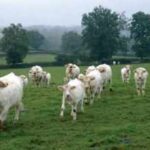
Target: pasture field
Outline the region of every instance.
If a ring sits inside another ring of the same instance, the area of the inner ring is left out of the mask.
[[[78,113],[76,122],[73,122],[70,113],[70,107],[66,108],[64,120],[60,120],[59,116],[61,103],[62,93],[58,91],[57,86],[63,84],[64,71],[64,67],[49,67],[43,68],[52,73],[52,85],[48,88],[35,88],[30,85],[25,89],[23,102],[27,111],[22,113],[19,120],[15,126],[13,124],[14,110],[12,109],[8,116],[7,125],[7,130],[0,133],[0,150],[149,150],[150,148],[150,77],[149,77],[146,88],[146,96],[136,96],[135,86],[132,73],[132,77],[130,85],[123,85],[120,74],[121,65],[113,66],[113,92],[109,92],[107,88],[103,93],[101,98],[94,102],[93,106],[85,105],[85,113]],[[27,74],[29,69],[8,69],[4,70],[0,70],[0,76],[4,75],[12,71],[18,74]],[[139,64],[131,66],[133,71],[138,66],[142,66],[147,68],[150,73],[150,64]],[[82,71],[86,68],[82,67]]]
[[[41,61],[41,63],[48,62],[53,62],[55,59],[55,55],[51,54],[29,54],[25,57],[24,62],[25,63],[35,63],[36,62],[40,63]],[[2,65],[6,64],[6,62],[4,56],[1,56],[0,59],[0,65]]]

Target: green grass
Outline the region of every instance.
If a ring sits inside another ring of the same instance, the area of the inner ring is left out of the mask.
[[[78,113],[77,121],[73,122],[70,113],[70,108],[68,105],[65,114],[64,121],[60,120],[59,115],[61,103],[62,93],[57,90],[57,85],[61,84],[63,83],[64,69],[63,67],[48,67],[44,69],[52,73],[52,83],[50,88],[35,88],[30,85],[25,89],[24,98],[23,100],[27,111],[21,114],[19,122],[14,127],[13,124],[14,110],[12,109],[8,116],[7,126],[7,130],[3,132],[0,132],[0,150],[52,150],[101,150],[150,150],[150,79],[149,77],[146,89],[146,96],[136,96],[133,74],[130,85],[122,85],[120,74],[121,65],[117,66],[113,66],[113,92],[109,92],[107,88],[103,93],[101,99],[96,101],[92,106],[85,105],[85,113]],[[29,69],[7,69],[5,70],[0,70],[0,76],[13,71],[19,74],[27,74]],[[143,66],[147,68],[150,73],[150,64],[142,64],[140,65],[133,65],[132,70],[138,66]],[[81,70],[85,70],[83,66]]]
[[[29,63],[40,62],[53,62],[55,59],[55,55],[49,54],[31,54],[27,55],[27,56],[24,60],[25,63]]]
[[[43,62],[53,62],[55,59],[55,55],[51,54],[29,54],[25,57],[24,62],[24,63],[28,63]],[[1,56],[0,59],[0,65],[2,65],[6,64],[5,58]]]

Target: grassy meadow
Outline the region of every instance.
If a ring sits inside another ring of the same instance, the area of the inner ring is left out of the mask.
[[[113,71],[113,92],[109,92],[107,88],[102,94],[101,99],[96,100],[92,106],[85,105],[85,113],[78,113],[76,122],[73,122],[70,113],[70,108],[68,105],[65,114],[64,120],[60,120],[59,116],[61,103],[62,93],[57,90],[57,85],[63,84],[64,71],[64,67],[49,67],[43,68],[52,74],[52,82],[50,88],[36,88],[29,85],[25,88],[23,101],[27,111],[22,113],[19,120],[15,126],[13,125],[14,109],[11,110],[8,116],[7,123],[7,130],[0,133],[0,150],[149,150],[150,148],[150,77],[149,77],[146,88],[146,96],[137,96],[136,94],[133,76],[129,85],[124,85],[121,80],[120,71],[122,65],[117,65],[112,67]],[[29,68],[24,69],[8,69],[0,70],[0,76],[4,75],[12,71],[18,74],[23,74],[27,75]],[[132,70],[139,66],[146,67],[150,73],[150,64],[140,64],[132,66]],[[81,67],[82,71],[86,68],[85,67]]]
[[[53,62],[55,59],[55,55],[51,54],[28,54],[25,58],[23,62],[26,63],[33,63],[37,62],[40,63],[49,62]],[[6,63],[5,57],[3,56],[1,56],[0,59],[0,65],[5,65]]]

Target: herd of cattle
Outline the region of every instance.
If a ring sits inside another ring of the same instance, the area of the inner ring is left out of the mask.
[[[110,90],[112,90],[111,84],[112,82],[112,71],[111,66],[106,64],[102,64],[96,67],[94,66],[89,66],[86,70],[84,74],[80,73],[80,68],[75,64],[70,63],[65,66],[66,70],[64,80],[64,85],[58,86],[58,89],[63,92],[61,109],[60,116],[62,117],[64,116],[65,104],[66,103],[70,104],[71,108],[71,115],[75,121],[77,117],[77,108],[79,104],[81,111],[84,111],[84,102],[88,103],[93,104],[95,98],[100,98],[102,93],[108,83]],[[28,77],[22,75],[18,76],[14,73],[10,73],[0,78],[0,129],[4,129],[4,121],[6,120],[8,112],[11,107],[15,107],[16,111],[14,121],[19,120],[19,116],[20,112],[24,110],[24,106],[22,102],[23,92],[24,87],[27,86],[28,82],[36,86],[44,87],[43,86],[49,87],[51,80],[51,74],[43,70],[43,68],[39,66],[34,66],[29,70]],[[145,90],[144,92],[146,82],[148,75],[148,71],[144,68],[140,67],[135,69],[134,73],[134,77],[136,86],[137,94],[140,95],[145,95]],[[121,75],[123,83],[129,83],[131,74],[131,70],[130,65],[127,65],[121,69]]]

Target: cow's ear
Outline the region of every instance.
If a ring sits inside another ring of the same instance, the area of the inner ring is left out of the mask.
[[[65,85],[60,85],[57,87],[60,91],[64,91],[66,87]]]
[[[8,83],[4,83],[3,81],[0,81],[0,87],[3,88],[8,86]]]
[[[68,66],[68,64],[65,64],[66,69]]]
[[[95,77],[90,77],[90,80],[95,80]]]
[[[101,67],[103,68],[99,68],[99,71],[102,73],[106,71],[105,68]]]
[[[71,89],[72,90],[76,88],[76,86],[71,86],[70,90]]]

